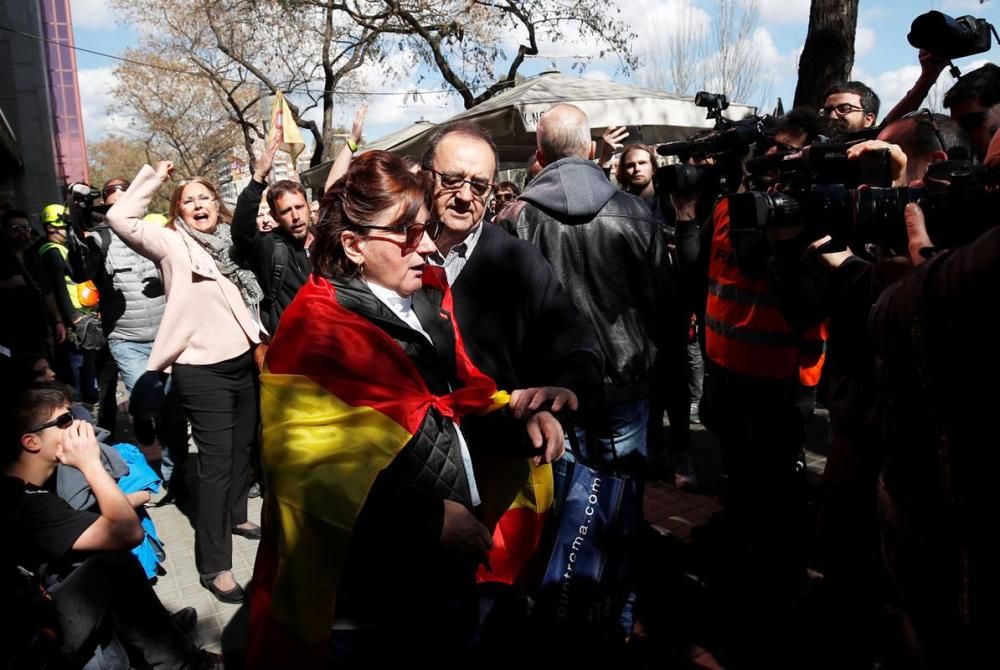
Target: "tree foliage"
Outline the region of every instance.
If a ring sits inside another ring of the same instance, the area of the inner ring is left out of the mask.
[[[177,72],[184,63],[166,59],[147,49],[126,51],[126,56],[131,62],[123,62],[116,70],[116,85],[113,91],[117,113],[127,109],[133,112],[134,122],[128,134],[141,142],[153,160],[172,160],[182,174],[211,176],[219,159],[226,155],[240,140],[239,128],[233,125],[218,92],[206,78]],[[137,62],[160,66],[152,77],[148,67]]]
[[[455,89],[469,108],[512,86],[525,59],[539,54],[540,46],[582,41],[594,57],[617,56],[622,70],[628,71],[636,66],[631,33],[618,18],[618,12],[598,0],[156,0],[110,0],[125,21],[141,29],[144,51],[178,63],[182,72],[195,73],[209,83],[213,93],[205,99],[223,103],[227,120],[239,128],[252,165],[255,141],[265,138],[266,102],[279,90],[285,93],[295,122],[309,135],[315,148],[310,162],[314,166],[330,154],[335,102],[345,89],[386,88],[416,73],[418,82],[440,74],[442,89]],[[140,84],[132,78],[127,86]],[[146,76],[161,76],[152,70]]]
[[[269,109],[262,109],[262,101],[280,91],[286,94],[294,121],[312,137],[315,148],[311,163],[316,164],[322,160],[327,137],[332,127],[334,95],[338,87],[352,76],[376,52],[375,33],[371,28],[355,25],[333,9],[310,5],[291,7],[274,0],[160,0],[153,4],[140,0],[111,0],[130,21],[142,27],[147,49],[184,63],[186,70],[209,82],[228,119],[240,129],[250,162],[255,161],[253,142],[264,139]],[[318,106],[321,110],[321,122],[314,120],[310,114]]]
[[[296,4],[315,4],[345,12],[355,22],[378,31],[385,47],[413,53],[417,61],[439,72],[445,85],[459,93],[467,109],[483,102],[515,84],[518,71],[527,57],[540,55],[540,47],[565,43],[582,44],[595,57],[616,56],[622,71],[629,72],[638,65],[632,43],[635,36],[620,19],[620,10],[598,0],[297,0]]]
[[[147,163],[151,164],[166,157],[156,153],[146,141],[137,137],[109,134],[97,141],[88,143],[87,150],[91,182],[98,188],[112,178],[132,179],[142,166]],[[166,212],[168,194],[162,188],[150,205],[150,211]]]
[[[700,90],[723,93],[733,102],[763,104],[770,95],[771,82],[761,63],[759,53],[752,42],[760,23],[759,0],[714,0],[712,17],[693,4],[682,5],[679,12],[671,16],[668,24],[655,19],[647,38],[639,49],[644,53],[642,72],[639,79],[643,85],[691,97]]]

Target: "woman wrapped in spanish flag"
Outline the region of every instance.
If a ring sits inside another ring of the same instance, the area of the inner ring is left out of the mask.
[[[413,174],[398,156],[373,150],[361,155],[325,195],[312,249],[314,273],[284,314],[268,352],[261,380],[262,456],[266,485],[262,518],[263,534],[251,588],[249,667],[384,667],[403,659],[412,662],[461,658],[479,622],[474,589],[477,571],[492,562],[511,563],[510,556],[531,554],[514,546],[522,540],[535,547],[551,498],[551,460],[562,455],[562,433],[552,415],[536,415],[527,426],[538,453],[523,491],[492,530],[476,517],[480,489],[460,426],[462,416],[491,412],[509,400],[467,357],[451,314],[451,299],[443,271],[426,263],[441,225],[428,217],[433,183],[423,174]]]

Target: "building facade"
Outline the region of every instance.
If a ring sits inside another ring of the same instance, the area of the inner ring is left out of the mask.
[[[15,207],[36,214],[47,204],[63,201],[64,186],[77,181],[88,181],[88,167],[73,39],[70,0],[0,0],[0,24],[25,35],[0,30],[0,207]]]

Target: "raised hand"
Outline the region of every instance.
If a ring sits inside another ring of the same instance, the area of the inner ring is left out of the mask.
[[[355,115],[352,125],[350,138],[355,146],[361,141],[364,122],[368,109],[367,103],[364,103],[358,110]]]
[[[628,138],[629,133],[628,128],[624,126],[609,126],[602,135],[602,144],[601,153],[599,161],[602,167],[607,167],[611,160],[614,154],[622,149],[624,145],[624,140]]]
[[[159,161],[156,166],[155,171],[161,182],[166,182],[172,175],[174,171],[174,164],[170,161]]]
[[[56,452],[56,458],[62,463],[83,470],[87,467],[95,465],[100,466],[100,452],[93,427],[89,422],[77,420],[68,428],[63,430],[61,442]]]
[[[281,144],[281,136],[277,134],[269,143],[265,150],[257,162],[254,172],[253,179],[261,183],[266,183],[267,176],[271,171],[273,167],[274,158]]]

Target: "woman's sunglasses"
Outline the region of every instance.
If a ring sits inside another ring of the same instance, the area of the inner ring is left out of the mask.
[[[429,220],[423,223],[414,223],[406,225],[394,226],[362,225],[355,225],[356,228],[386,231],[397,233],[404,233],[406,237],[404,244],[404,249],[411,250],[417,248],[425,231],[432,240],[436,240],[439,236],[443,227],[442,221],[436,220]]]

